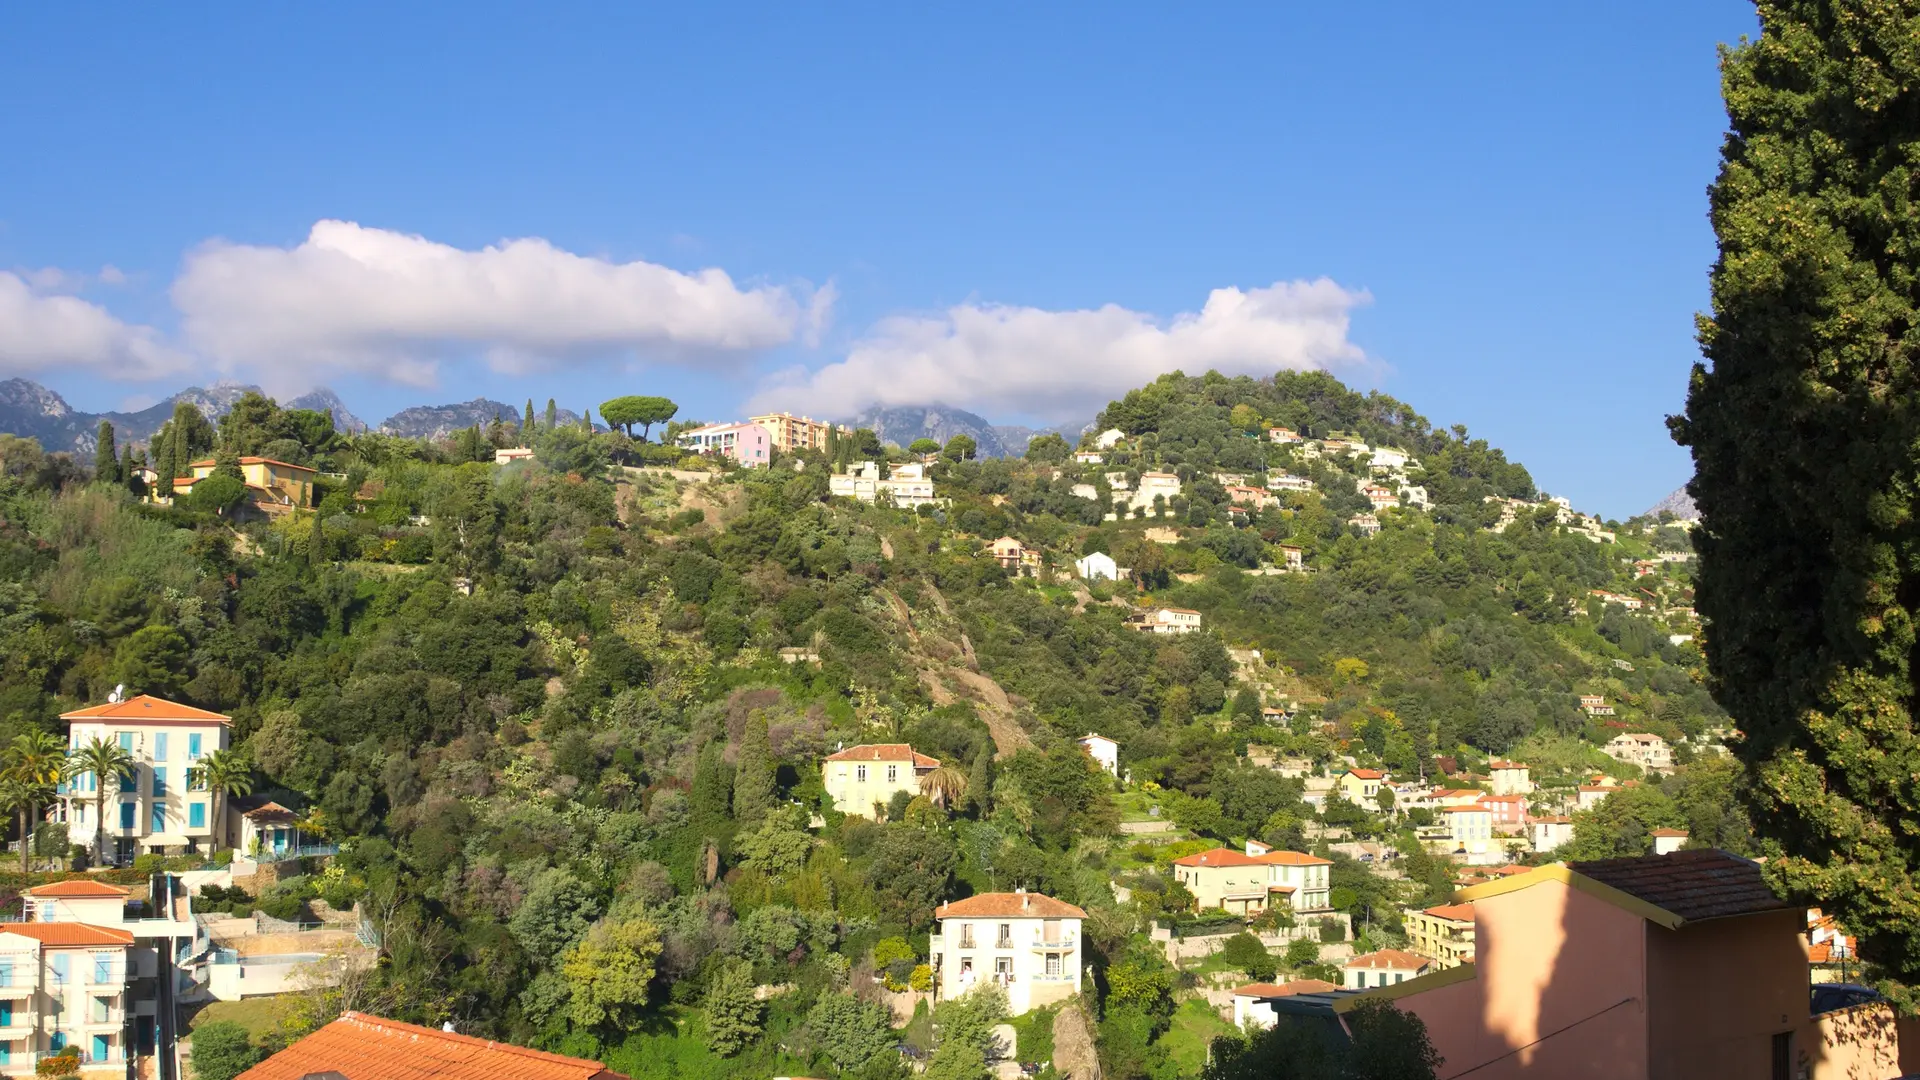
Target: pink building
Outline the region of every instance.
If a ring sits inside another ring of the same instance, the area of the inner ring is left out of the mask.
[[[1526,824],[1528,816],[1528,809],[1526,797],[1518,794],[1485,795],[1478,802],[1490,812],[1495,827],[1519,827]]]
[[[700,453],[710,453],[729,458],[746,467],[765,467],[770,464],[773,447],[772,435],[766,428],[756,422],[710,425],[682,432],[675,443],[679,446]]]
[[[1898,1026],[1884,1002],[1812,1015],[1804,908],[1774,896],[1756,863],[1717,850],[1700,849],[1655,856],[1550,866],[1465,889],[1455,897],[1470,904],[1475,921],[1476,962],[1370,992],[1421,1018],[1445,1064],[1441,1076],[1471,1074],[1475,1079],[1670,1080],[1704,1077],[1881,1077],[1898,1075]],[[1344,1012],[1360,999],[1354,997],[1334,1006]]]

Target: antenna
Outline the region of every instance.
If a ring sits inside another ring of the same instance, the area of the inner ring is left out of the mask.
[[[108,703],[118,703],[124,700],[125,688],[124,682],[116,685],[115,689],[108,695]]]

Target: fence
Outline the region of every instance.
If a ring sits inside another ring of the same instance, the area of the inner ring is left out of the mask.
[[[307,845],[276,851],[262,851],[256,855],[249,856],[253,861],[261,863],[275,863],[291,859],[315,856],[328,856],[337,855],[340,851],[338,844],[323,844],[321,845]]]

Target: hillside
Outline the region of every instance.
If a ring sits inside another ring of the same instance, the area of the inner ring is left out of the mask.
[[[220,383],[211,388],[189,387],[146,409],[129,412],[90,413],[73,410],[61,395],[31,380],[16,378],[0,381],[0,431],[38,440],[45,449],[71,451],[84,457],[93,454],[99,423],[103,420],[113,423],[117,441],[145,445],[171,417],[177,403],[191,403],[211,420],[219,420],[244,393],[260,393],[259,387],[234,383]],[[321,388],[283,403],[289,409],[332,410],[336,428],[343,432],[365,431],[368,425],[354,416],[331,390]]]
[[[1338,861],[1331,904],[1381,944],[1397,944],[1399,904],[1446,893],[1450,874],[1400,818],[1339,800],[1309,806],[1302,781],[1255,764],[1254,746],[1331,770],[1366,761],[1407,780],[1483,769],[1490,756],[1526,751],[1557,791],[1581,781],[1619,731],[1662,732],[1700,772],[1638,789],[1629,826],[1581,825],[1589,851],[1646,843],[1645,821],[1688,823],[1697,838],[1748,851],[1743,821],[1696,776],[1734,782],[1707,750],[1727,719],[1699,686],[1684,530],[1603,523],[1541,496],[1526,468],[1460,428],[1437,429],[1407,405],[1317,374],[1262,379],[1167,376],[1107,406],[1096,427],[1126,433],[1097,463],[1075,464],[1060,443],[1035,442],[1026,456],[937,461],[930,471],[943,503],[908,511],[829,497],[829,462],[809,454],[751,473],[563,424],[535,431],[535,460],[497,468],[481,431],[441,440],[327,432],[254,402],[224,417],[217,438],[236,454],[275,440],[330,464],[308,509],[247,522],[186,497],[160,508],[0,437],[0,743],[104,697],[116,684],[229,714],[259,795],[278,801],[343,852],[256,899],[278,911],[314,901],[376,913],[383,961],[354,992],[386,1015],[600,1058],[632,1076],[868,1075],[840,1036],[887,1049],[907,1038],[871,1000],[875,977],[910,986],[937,905],[984,891],[1028,887],[1088,909],[1089,998],[1129,979],[1161,988],[1132,1003],[1108,994],[1095,1037],[1112,1074],[1166,1076],[1175,999],[1196,1000],[1140,928],[1190,918],[1166,869],[1172,855],[1251,838],[1304,851],[1335,826],[1406,847],[1404,881]],[[820,764],[836,747],[900,741],[941,762],[938,785],[900,792],[869,821],[832,806]],[[1099,771],[1073,741],[1091,730],[1118,740],[1125,786]],[[502,402],[418,415],[422,429],[518,417]],[[1149,635],[1128,621],[1168,607],[1198,612],[1199,632]],[[1110,552],[1131,580],[1078,580],[1074,559]],[[1012,572],[986,551],[1005,536],[1033,553]],[[1120,821],[1173,822],[1152,840],[1118,838]]]

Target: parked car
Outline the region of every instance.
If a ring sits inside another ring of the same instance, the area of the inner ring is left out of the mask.
[[[1886,1000],[1881,993],[1867,986],[1848,983],[1822,983],[1811,987],[1810,1011],[1814,1016],[1863,1004]]]

